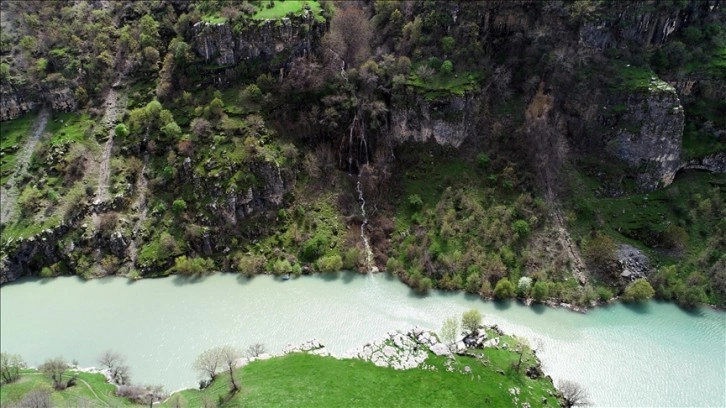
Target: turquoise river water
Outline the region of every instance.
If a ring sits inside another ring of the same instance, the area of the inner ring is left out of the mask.
[[[444,318],[458,315],[472,307],[481,310],[488,324],[494,323],[510,334],[526,337],[537,349],[545,370],[555,380],[572,379],[586,387],[595,406],[726,406],[726,313],[705,308],[688,313],[671,304],[652,302],[637,307],[618,304],[595,309],[586,314],[545,307],[527,307],[515,302],[500,304],[459,293],[437,292],[421,297],[387,274],[363,275],[342,272],[333,276],[309,276],[282,282],[265,275],[249,280],[233,274],[217,274],[193,281],[178,277],[132,282],[120,277],[86,281],[69,277],[44,280],[22,280],[0,288],[0,346],[3,351],[21,354],[30,365],[39,365],[45,358],[59,356],[78,361],[81,366],[92,366],[101,352],[110,348],[127,356],[134,382],[164,385],[167,390],[197,386],[197,377],[190,367],[197,354],[211,346],[229,344],[244,348],[254,342],[263,342],[269,352],[278,353],[288,343],[297,344],[318,337],[332,352],[340,354],[383,336],[389,330],[419,326],[438,331]]]

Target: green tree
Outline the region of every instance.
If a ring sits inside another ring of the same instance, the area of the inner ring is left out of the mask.
[[[539,281],[534,284],[532,291],[532,296],[534,300],[540,302],[547,298],[549,293],[549,285],[545,282]]]
[[[530,232],[530,228],[529,223],[525,220],[517,220],[512,224],[512,228],[515,233],[521,238],[522,238],[526,237],[529,233]]]
[[[129,132],[128,129],[125,124],[121,123],[120,123],[116,125],[115,130],[115,136],[121,139],[123,139],[127,136]]]
[[[642,278],[636,280],[632,282],[626,287],[622,296],[622,300],[626,302],[639,302],[647,300],[654,296],[655,292],[650,283],[646,279]]]
[[[475,309],[470,309],[462,314],[462,328],[472,333],[478,332],[478,331],[482,324],[482,316],[479,310]]]
[[[440,73],[446,76],[450,75],[453,71],[453,63],[449,60],[445,60],[441,65],[439,69]]]
[[[455,343],[457,339],[458,333],[458,320],[454,317],[450,317],[445,319],[439,334],[442,341],[451,349]]]
[[[497,299],[505,299],[514,297],[516,290],[514,284],[510,282],[508,278],[501,278],[497,283],[494,290],[494,294]]]
[[[179,215],[187,209],[187,205],[185,201],[182,199],[177,199],[173,201],[172,206],[172,211],[175,215]]]

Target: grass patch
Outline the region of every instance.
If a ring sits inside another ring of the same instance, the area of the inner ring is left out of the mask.
[[[300,15],[307,6],[315,16],[321,12],[321,5],[316,1],[301,1],[287,0],[285,1],[274,1],[273,7],[269,8],[266,6],[268,2],[264,0],[252,18],[257,20],[272,19],[280,19],[285,17],[289,14]]]
[[[421,79],[414,71],[407,80],[406,84],[411,87],[417,92],[424,95],[427,100],[434,100],[438,98],[451,95],[462,96],[477,89],[479,81],[476,74],[468,72],[463,72],[448,74],[437,73],[426,79]]]
[[[27,114],[18,118],[0,123],[0,184],[5,184],[16,169],[16,155],[22,149],[22,145],[30,134],[32,127],[36,120],[38,114]]]
[[[611,76],[608,78],[611,86],[617,90],[625,92],[675,92],[675,88],[666,82],[660,79],[650,68],[633,66],[622,62],[616,62],[611,67]]]
[[[76,142],[87,144],[86,142],[93,140],[89,131],[93,128],[96,121],[90,118],[88,114],[84,113],[80,113],[61,113],[56,115],[48,123],[46,131],[52,135],[50,142],[52,146]]]
[[[77,384],[62,391],[53,391],[51,379],[35,370],[25,370],[17,382],[0,386],[0,406],[11,406],[21,401],[26,394],[35,389],[46,389],[52,391],[51,398],[53,406],[63,407],[80,406],[87,406],[138,407],[140,406],[124,398],[115,397],[115,386],[106,383],[105,378],[102,374],[70,371],[63,377],[69,379],[74,375],[78,375]]]
[[[249,407],[287,406],[305,407],[341,406],[371,407],[393,406],[402,407],[433,406],[450,407],[497,406],[513,406],[513,397],[508,390],[515,387],[521,391],[517,398],[521,402],[528,402],[533,406],[540,406],[544,397],[548,400],[548,405],[558,406],[557,399],[548,395],[555,389],[547,379],[532,380],[509,369],[516,357],[513,353],[503,350],[486,349],[485,353],[490,361],[486,366],[474,358],[456,357],[455,368],[469,366],[472,374],[463,374],[459,371],[449,372],[444,368],[445,358],[432,356],[426,362],[436,370],[415,369],[402,371],[384,367],[378,367],[369,362],[352,359],[343,360],[306,354],[292,354],[268,360],[254,362],[236,372],[242,383],[242,391],[229,397],[229,378],[222,374],[210,387],[203,391],[190,390],[181,392],[182,397],[192,406],[203,406],[205,401],[226,401],[220,405],[226,407],[242,406]],[[498,373],[496,367],[503,367],[504,375]]]

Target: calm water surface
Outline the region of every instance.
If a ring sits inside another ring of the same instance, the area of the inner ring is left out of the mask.
[[[459,293],[434,292],[424,297],[416,296],[404,285],[386,274],[370,276],[341,273],[334,276],[311,276],[280,283],[267,275],[248,280],[232,274],[217,274],[194,282],[178,277],[132,282],[122,278],[109,278],[85,282],[73,277],[46,280],[24,280],[0,288],[0,346],[3,351],[21,354],[29,364],[38,365],[46,358],[60,355],[69,360],[75,359],[83,366],[97,365],[96,358],[106,348],[126,354],[134,382],[163,384],[167,390],[197,386],[197,376],[189,367],[200,351],[215,345],[230,344],[244,348],[254,342],[263,342],[270,352],[278,352],[288,343],[296,344],[318,337],[331,351],[340,354],[383,336],[388,330],[417,326],[438,330],[444,318],[477,307],[485,316],[485,322],[498,324],[504,331],[528,338],[538,349],[546,371],[555,379],[575,379],[588,390],[594,403],[599,406],[726,406],[726,313],[705,309],[689,314],[671,304],[652,302],[640,307],[612,306],[596,309],[585,315],[566,310],[487,302]]]

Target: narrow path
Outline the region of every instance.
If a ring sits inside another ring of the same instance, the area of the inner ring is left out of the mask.
[[[558,234],[558,239],[565,250],[572,263],[571,265],[573,274],[580,284],[584,285],[588,283],[587,269],[579,250],[573,241],[564,221],[561,210],[558,204],[554,203],[550,203],[554,208],[552,212],[552,216],[555,228]]]
[[[99,397],[89,383],[88,383],[84,380],[80,378],[77,378],[77,382],[78,381],[82,383],[88,388],[98,401],[99,401],[105,406],[110,406],[107,402]]]
[[[0,222],[7,224],[15,209],[19,193],[18,182],[26,173],[30,158],[41,136],[45,130],[50,115],[50,111],[44,107],[40,112],[31,131],[31,135],[26,142],[17,156],[16,171],[10,178],[6,186],[0,187]]]
[[[106,109],[103,120],[103,126],[108,132],[108,138],[103,148],[103,152],[99,167],[99,180],[96,195],[96,199],[102,202],[108,200],[108,196],[110,172],[110,160],[113,146],[116,122],[120,115],[119,112],[125,108],[126,100],[125,92],[118,93],[112,86],[109,90],[105,99],[105,103]]]
[[[132,267],[135,265],[138,255],[138,248],[139,232],[143,224],[147,217],[148,206],[146,200],[148,181],[145,174],[148,161],[148,153],[145,153],[143,161],[143,165],[137,180],[136,187],[137,197],[130,209],[139,215],[132,229],[132,237],[128,248]]]

